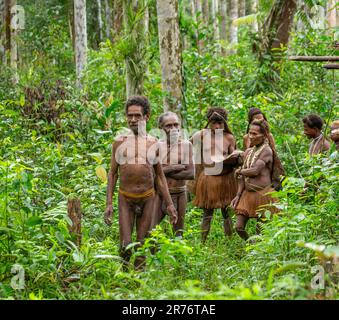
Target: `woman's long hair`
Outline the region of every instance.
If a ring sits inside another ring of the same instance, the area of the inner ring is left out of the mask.
[[[228,133],[232,135],[233,135],[232,131],[229,128],[227,122],[227,112],[225,109],[218,107],[212,107],[214,108],[209,108],[207,114],[208,121],[205,127],[206,128],[207,128],[210,122],[213,121],[222,121],[224,125],[224,132]]]
[[[259,121],[261,120],[254,120],[251,124],[251,125],[255,125],[259,127],[260,128],[260,132],[263,133],[268,142],[273,154],[273,159],[271,175],[272,184],[275,190],[280,190],[281,188],[281,182],[282,184],[281,176],[285,177],[285,172],[279,157],[276,151],[274,144],[272,140],[272,136],[270,133],[268,122],[265,120]]]

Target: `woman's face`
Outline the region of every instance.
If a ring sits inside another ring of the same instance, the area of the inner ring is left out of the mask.
[[[265,139],[265,137],[263,133],[261,133],[260,127],[256,125],[251,125],[250,128],[249,133],[250,145],[251,147],[259,145],[263,143]]]
[[[224,129],[224,123],[223,121],[213,120],[212,120],[209,125],[210,129],[215,130],[220,129]]]

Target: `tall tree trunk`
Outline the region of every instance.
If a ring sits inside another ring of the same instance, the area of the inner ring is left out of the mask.
[[[4,20],[3,35],[4,55],[3,59],[4,63],[9,64],[10,64],[10,60],[8,58],[10,54],[11,46],[11,26],[10,28],[11,22],[11,0],[5,0],[4,3]]]
[[[103,28],[102,11],[102,7],[101,0],[97,0],[97,11],[98,29],[98,37],[99,43],[103,41]]]
[[[75,51],[75,32],[74,15],[74,5],[72,5],[69,11],[69,30],[72,42],[72,46],[74,53]],[[75,54],[74,56],[74,63],[75,61]]]
[[[147,69],[146,52],[146,44],[147,36],[145,32],[145,8],[146,2],[142,0],[123,0],[123,13],[124,29],[125,35],[128,39],[130,50],[125,58],[126,72],[126,92],[127,98],[132,95],[138,95],[143,94],[144,89],[143,85],[144,77]]]
[[[336,22],[337,16],[337,11],[336,7],[337,1],[335,0],[328,0],[327,3],[327,11],[328,27],[331,28],[335,28],[337,25],[337,20]]]
[[[238,29],[237,25],[234,24],[234,20],[238,18],[238,0],[229,0],[230,15],[231,21],[230,29],[229,33],[230,47],[231,45],[230,54],[235,53],[235,51],[234,47],[238,42],[238,34],[237,36]]]
[[[225,48],[227,40],[227,0],[220,0],[220,9],[221,23],[221,27],[220,38],[222,41],[222,48],[221,52],[225,57],[226,53],[226,49]]]
[[[249,15],[253,13],[252,10],[252,1],[254,0],[245,0],[245,15]]]
[[[113,14],[114,18],[113,27],[115,35],[119,34],[122,28],[123,18],[123,1],[125,0],[114,0],[114,5]]]
[[[67,204],[67,208],[68,216],[72,222],[72,225],[69,225],[68,228],[72,239],[78,247],[79,249],[81,246],[82,235],[81,230],[81,224],[82,216],[81,203],[79,199],[77,198],[69,198]]]
[[[194,0],[190,0],[192,5],[192,15],[193,13],[193,6],[195,10],[194,11],[196,19],[196,21],[198,25],[197,32],[196,37],[197,35],[197,45],[199,53],[201,53],[203,49],[204,45],[203,40],[198,38],[200,37],[201,28],[203,27],[203,13],[202,0],[196,0],[194,3]]]
[[[209,1],[207,0],[202,0],[202,8],[203,14],[202,14],[205,25],[206,26],[208,26],[209,22]]]
[[[297,9],[296,0],[276,0],[263,26],[264,46],[266,53],[271,53],[273,49],[281,48],[281,46],[286,46],[288,42],[290,32],[293,22],[294,15]]]
[[[81,80],[84,69],[86,65],[87,59],[87,30],[86,7],[86,0],[74,0],[74,15],[75,37],[75,57],[76,69],[77,85],[80,89],[81,85]]]
[[[178,111],[183,101],[182,88],[181,50],[180,45],[180,39],[178,17],[178,0],[157,0],[158,31],[159,35],[160,56],[162,71],[162,82],[163,90],[167,94],[164,99],[164,109],[169,110]]]
[[[112,10],[110,4],[108,0],[105,0],[105,27],[106,35],[107,39],[111,39],[111,29],[113,28],[112,15]]]
[[[10,15],[11,19],[10,28],[11,35],[10,36],[10,65],[13,70],[17,71],[18,54],[17,41],[18,21],[18,13],[16,9],[16,0],[10,0]],[[18,82],[17,76],[15,76],[14,83]]]
[[[245,16],[246,14],[246,1],[244,0],[238,0],[238,16],[241,17]]]
[[[5,21],[6,13],[5,15],[6,10],[5,5],[5,0],[0,0],[0,62],[4,64],[5,64],[5,43],[6,39],[5,26],[6,25]]]
[[[251,10],[252,14],[257,14],[259,9],[259,0],[252,0],[252,6]],[[253,29],[256,33],[259,29],[258,22],[257,19],[253,25]]]
[[[213,26],[213,36],[215,41],[217,41],[220,39],[219,24],[218,17],[219,11],[218,0],[212,0],[211,5],[211,15]]]
[[[145,3],[145,11],[144,15],[145,15],[144,21],[145,25],[145,33],[148,39],[149,31],[150,18],[149,13],[149,5],[147,1]]]
[[[262,65],[266,64],[269,71],[265,74],[265,78],[270,84],[278,80],[278,75],[280,70],[278,62],[281,60],[281,48],[287,45],[291,28],[293,24],[293,20],[297,7],[296,0],[276,0],[271,9],[269,14],[264,22],[262,29],[262,33],[261,48],[258,52],[259,63]],[[271,56],[271,59],[266,58]]]

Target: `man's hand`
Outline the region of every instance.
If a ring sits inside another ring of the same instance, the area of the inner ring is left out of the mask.
[[[231,208],[236,209],[237,206],[239,202],[240,198],[240,196],[237,196],[231,201],[230,206]]]
[[[104,222],[109,226],[113,225],[112,224],[113,209],[112,205],[108,205],[105,211],[104,216]]]
[[[236,176],[241,175],[240,170],[241,172],[241,168],[239,168],[235,170],[235,176],[238,177]]]
[[[184,170],[186,169],[186,165],[181,164],[177,164],[175,165],[171,165],[171,166],[173,169],[173,171],[179,171]]]
[[[238,159],[239,157],[243,157],[244,153],[242,150],[236,150],[232,152],[228,157],[230,159]]]
[[[177,211],[174,206],[175,205],[171,205],[167,207],[167,212],[170,217],[170,223],[173,225],[177,223],[178,217]]]

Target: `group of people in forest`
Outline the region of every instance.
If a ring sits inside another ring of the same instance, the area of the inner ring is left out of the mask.
[[[172,112],[166,112],[158,117],[158,126],[165,133],[162,140],[147,134],[146,124],[150,117],[151,110],[149,100],[143,96],[132,96],[127,101],[125,107],[126,119],[131,132],[117,137],[112,145],[111,167],[108,176],[107,197],[104,218],[107,225],[112,225],[113,209],[112,200],[115,187],[119,178],[118,207],[119,214],[120,254],[125,266],[128,265],[132,252],[129,245],[132,241],[133,228],[136,224],[136,240],[141,245],[148,234],[168,214],[176,236],[182,236],[188,193],[194,195],[193,205],[204,210],[201,228],[202,242],[206,241],[210,228],[212,217],[215,209],[221,209],[225,235],[231,236],[233,230],[231,215],[232,210],[237,214],[235,229],[241,238],[247,240],[249,236],[246,231],[246,224],[251,217],[257,219],[257,232],[259,232],[267,212],[276,213],[277,209],[274,205],[275,200],[270,193],[281,188],[281,179],[284,175],[284,170],[276,151],[274,139],[270,131],[266,116],[259,108],[249,109],[247,132],[243,140],[244,150],[238,150],[234,136],[228,125],[226,109],[220,108],[210,108],[207,113],[207,122],[205,128],[197,132],[188,140],[181,137],[181,124],[179,116]],[[312,155],[328,150],[330,145],[322,133],[323,120],[317,115],[309,115],[303,119],[305,135],[312,139],[309,152]],[[331,138],[339,148],[339,121],[335,121],[331,127]],[[143,267],[145,258],[137,255],[134,263],[137,269]]]

